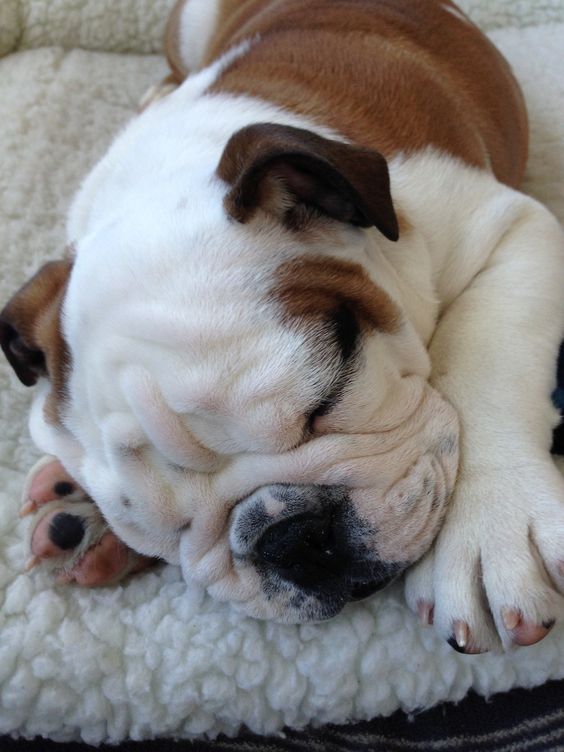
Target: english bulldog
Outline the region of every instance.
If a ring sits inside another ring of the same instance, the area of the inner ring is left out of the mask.
[[[543,206],[518,191],[527,158],[527,120],[523,97],[507,63],[477,27],[450,0],[179,0],[169,20],[165,46],[172,74],[145,97],[144,106],[86,178],[71,207],[66,258],[46,264],[10,301],[1,313],[1,346],[23,384],[36,386],[30,420],[31,438],[48,456],[29,474],[22,513],[34,512],[30,564],[49,563],[63,582],[110,584],[158,559],[181,566],[184,577],[253,616],[294,623],[330,618],[350,601],[369,595],[406,571],[406,599],[411,608],[463,653],[541,641],[561,613],[564,588],[564,482],[548,453],[557,414],[551,403],[558,347],[564,331],[564,238],[558,222]]]

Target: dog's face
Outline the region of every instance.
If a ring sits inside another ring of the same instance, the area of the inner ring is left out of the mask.
[[[286,621],[316,620],[334,615],[347,603],[381,588],[424,553],[436,534],[453,484],[457,465],[457,421],[452,409],[425,383],[430,371],[426,351],[395,299],[383,287],[393,288],[393,279],[377,251],[377,244],[396,240],[398,232],[386,163],[380,155],[289,127],[264,124],[243,129],[230,138],[214,174],[170,175],[164,184],[151,180],[131,192],[128,212],[108,212],[107,221],[77,241],[67,260],[47,265],[9,301],[1,316],[2,347],[24,384],[38,383],[30,424],[34,440],[45,451],[56,455],[92,496],[117,534],[136,550],[181,565],[186,578],[200,581],[218,598],[230,600],[254,615]]]

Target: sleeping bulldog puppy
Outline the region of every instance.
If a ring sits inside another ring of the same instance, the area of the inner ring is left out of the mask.
[[[406,584],[408,604],[463,653],[542,640],[561,611],[564,588],[564,482],[548,454],[556,413],[550,402],[558,347],[564,328],[564,241],[560,226],[545,208],[517,191],[527,160],[527,120],[522,96],[506,62],[470,20],[447,0],[180,0],[171,15],[166,42],[172,74],[146,97],[144,110],[122,132],[82,185],[70,212],[66,258],[44,266],[10,301],[1,314],[1,346],[23,384],[36,385],[30,423],[33,440],[50,457],[30,474],[23,512],[37,511],[30,541],[33,562],[49,562],[62,578],[87,585],[110,583],[145,566],[150,556],[181,565],[184,575],[254,616],[294,622],[324,619],[386,584],[411,565]]]

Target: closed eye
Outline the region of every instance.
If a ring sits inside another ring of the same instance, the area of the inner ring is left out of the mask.
[[[329,396],[318,403],[318,404],[306,417],[304,432],[303,442],[310,440],[315,435],[314,423],[317,418],[328,414],[339,400],[342,392],[343,385],[339,383]]]
[[[356,357],[359,351],[361,335],[358,323],[351,306],[345,300],[334,311],[329,321],[332,337],[338,349],[339,369],[337,377],[333,382],[331,392],[320,401],[306,416],[304,435],[311,439],[314,432],[314,423],[317,418],[327,415],[335,406],[341,398],[346,385],[354,373]]]
[[[338,394],[334,392],[327,398],[323,399],[307,417],[306,424],[311,429],[316,418],[326,415],[331,410],[338,398]]]
[[[354,355],[357,350],[360,337],[360,328],[352,307],[345,299],[340,304],[336,310],[334,310],[330,319],[330,324],[333,331],[333,335],[340,352],[340,359],[342,365],[346,364]]]

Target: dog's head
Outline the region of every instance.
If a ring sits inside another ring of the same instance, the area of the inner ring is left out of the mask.
[[[116,165],[116,197],[104,195],[102,217],[75,244],[66,260],[45,265],[12,299],[1,314],[0,333],[4,352],[24,385],[38,383],[30,423],[33,438],[43,450],[56,455],[92,496],[117,534],[137,551],[180,564],[186,577],[203,582],[216,597],[233,601],[255,615],[292,622],[332,617],[347,602],[378,590],[424,553],[437,532],[454,480],[457,462],[457,422],[453,411],[427,384],[430,363],[424,346],[403,313],[394,276],[382,253],[399,237],[386,162],[380,154],[287,126],[258,123],[233,134],[210,171],[208,153],[188,165],[156,165],[154,174],[137,174],[135,165]]]

